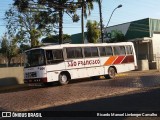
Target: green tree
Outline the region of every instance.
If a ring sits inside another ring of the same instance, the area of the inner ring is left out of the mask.
[[[45,38],[42,39],[42,43],[58,43],[59,41],[59,35],[53,35],[49,36]],[[71,36],[67,34],[63,34],[63,38],[64,42],[67,41],[65,42],[70,41],[71,37]]]
[[[1,52],[3,56],[7,58],[8,62],[9,67],[10,66],[11,60],[12,58],[18,55],[18,48],[16,42],[17,44],[17,39],[16,38],[10,39],[7,35],[6,33],[2,38],[1,43]]]
[[[25,44],[21,44],[19,47],[19,53],[23,53],[26,49],[27,50],[31,48],[29,45]]]
[[[55,24],[53,23],[56,22],[51,20],[56,18],[57,19],[55,20],[59,22],[57,28],[59,28],[59,42],[60,44],[63,43],[63,17],[64,13],[66,13],[72,15],[73,22],[75,22],[79,20],[78,17],[75,12],[78,5],[76,4],[78,3],[73,1],[75,0],[15,0],[14,5],[18,7],[19,12],[23,12],[28,11],[29,7],[30,9],[29,5],[34,4],[34,6],[38,8],[37,6],[41,6],[43,8],[39,10],[39,15],[38,13],[37,18],[36,20],[40,27],[46,27],[47,24]]]
[[[84,16],[86,19],[88,18],[86,17],[91,14],[91,10],[93,10],[94,9],[93,2],[98,2],[98,0],[78,0],[78,3],[82,4],[80,6],[82,7],[81,14],[81,23],[82,37],[82,41],[84,44]],[[88,11],[88,15],[87,16],[87,11]]]
[[[31,47],[37,46],[39,43],[38,39],[43,35],[47,35],[47,33],[53,32],[51,31],[48,32],[49,26],[45,27],[45,28],[40,27],[36,20],[37,18],[38,20],[39,10],[37,10],[29,8],[28,11],[20,12],[17,11],[19,10],[15,7],[13,6],[7,11],[6,11],[5,15],[5,19],[7,23],[8,34],[11,36],[15,36],[19,39],[18,40],[17,42],[22,43],[27,43],[27,42],[31,43]],[[33,5],[29,6],[32,7],[33,7]]]
[[[98,28],[99,25],[98,24],[96,21],[93,22],[89,20],[88,22],[87,20],[87,26],[86,24],[87,30],[87,38],[88,42],[93,43],[97,43],[100,35],[100,30]]]
[[[119,42],[126,42],[125,36],[124,35],[121,31],[116,30],[112,31],[111,38],[111,40],[110,38],[108,42],[112,43]]]

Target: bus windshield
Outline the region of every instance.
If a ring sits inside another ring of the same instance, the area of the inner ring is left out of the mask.
[[[25,54],[25,67],[33,67],[38,66],[45,65],[45,61],[44,50],[40,49],[36,49],[36,50],[27,51]]]

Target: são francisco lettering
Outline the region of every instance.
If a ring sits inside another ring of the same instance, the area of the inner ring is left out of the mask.
[[[89,65],[100,64],[100,60],[87,60],[83,61],[68,61],[68,67],[71,67],[85,65]]]

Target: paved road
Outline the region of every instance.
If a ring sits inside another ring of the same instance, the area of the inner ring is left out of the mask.
[[[90,111],[98,111],[97,112],[98,113],[102,113],[106,114],[106,113],[110,114],[115,112],[115,114],[120,113],[124,114],[136,112],[138,113],[132,116],[135,116],[133,117],[129,117],[125,116],[121,117],[91,117],[79,118],[73,117],[71,118],[54,117],[54,120],[75,120],[75,118],[79,120],[97,120],[101,119],[106,120],[110,119],[123,120],[159,120],[160,118],[160,117],[136,117],[136,116],[140,115],[140,116],[144,115],[143,112],[146,115],[150,114],[154,115],[155,114],[160,113],[160,87],[157,87],[153,89],[148,88],[134,92],[123,95],[108,98],[104,98],[93,100],[82,102],[77,103],[68,105],[64,105],[56,107],[51,107],[44,109],[39,110],[38,112],[51,111],[55,114],[54,111],[69,111],[73,112],[73,114],[75,114],[74,111],[80,111],[80,114],[82,111],[86,111],[82,113],[84,113]],[[61,113],[63,117],[63,112]],[[92,115],[92,113],[87,113]],[[96,112],[92,112],[96,114]]]
[[[70,110],[87,111],[94,110],[109,111],[132,110],[136,111],[143,110],[149,110],[160,111],[159,99],[160,73],[153,71],[149,71],[147,72],[135,72],[126,76],[118,77],[114,80],[98,80],[94,81],[88,80],[84,80],[83,82],[79,81],[65,86],[61,86],[45,87],[46,88],[41,87],[37,89],[33,89],[6,93],[0,93],[0,111],[31,111],[35,110],[50,111],[59,111]],[[76,103],[79,102],[79,104]]]

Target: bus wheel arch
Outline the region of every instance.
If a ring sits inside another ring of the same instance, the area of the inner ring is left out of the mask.
[[[108,69],[108,74],[104,76],[106,77],[104,78],[110,79],[114,79],[117,73],[117,70],[115,66],[110,66]]]
[[[68,83],[71,78],[71,76],[69,72],[68,71],[64,71],[60,73],[59,76],[59,81],[60,85],[64,85],[68,84]]]

